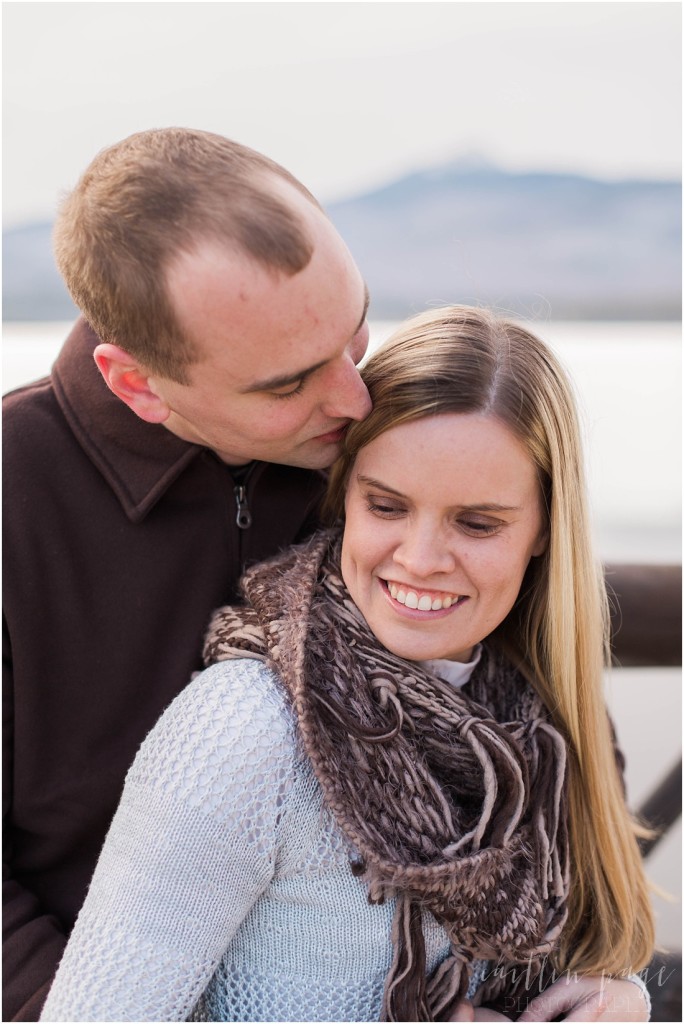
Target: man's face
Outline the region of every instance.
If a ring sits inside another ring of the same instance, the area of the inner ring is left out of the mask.
[[[164,425],[179,437],[211,448],[229,465],[241,465],[253,459],[310,468],[322,468],[331,464],[340,452],[342,435],[350,420],[362,420],[371,409],[370,398],[356,367],[368,348],[367,291],[351,256],[329,221],[311,204],[291,190],[315,247],[309,265],[292,277],[267,270],[243,255],[212,242],[180,256],[167,275],[168,287],[180,324],[201,355],[188,369],[189,383],[183,385],[155,375],[149,379],[150,387],[172,410]]]

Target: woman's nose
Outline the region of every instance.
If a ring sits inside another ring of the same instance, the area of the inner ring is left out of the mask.
[[[451,544],[446,540],[443,529],[407,525],[406,533],[394,553],[394,559],[409,575],[418,579],[425,579],[433,575],[453,572],[456,565],[456,555]]]

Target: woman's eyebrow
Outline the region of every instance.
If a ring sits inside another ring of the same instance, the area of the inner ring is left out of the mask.
[[[379,489],[395,495],[398,497],[405,498],[405,495],[379,480],[362,475],[358,475],[357,479],[359,483]]]
[[[462,511],[481,512],[511,512],[520,511],[520,506],[512,506],[495,503],[483,503],[479,504],[475,504],[458,506]]]

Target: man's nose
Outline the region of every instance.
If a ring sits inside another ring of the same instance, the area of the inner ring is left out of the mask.
[[[345,357],[344,362],[337,368],[337,372],[331,375],[328,382],[328,389],[323,404],[324,412],[332,419],[348,419],[361,421],[367,417],[372,407],[370,396],[357,367],[351,358]]]

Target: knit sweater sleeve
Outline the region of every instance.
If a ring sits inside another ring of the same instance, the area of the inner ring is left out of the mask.
[[[244,660],[217,664],[201,674],[173,703],[145,741],[127,777],[123,797],[104,846],[87,897],[68,944],[40,1020],[52,1021],[151,1021],[187,1019],[240,924],[274,875],[279,825],[291,785],[294,753],[291,722],[271,673],[259,662]]]

